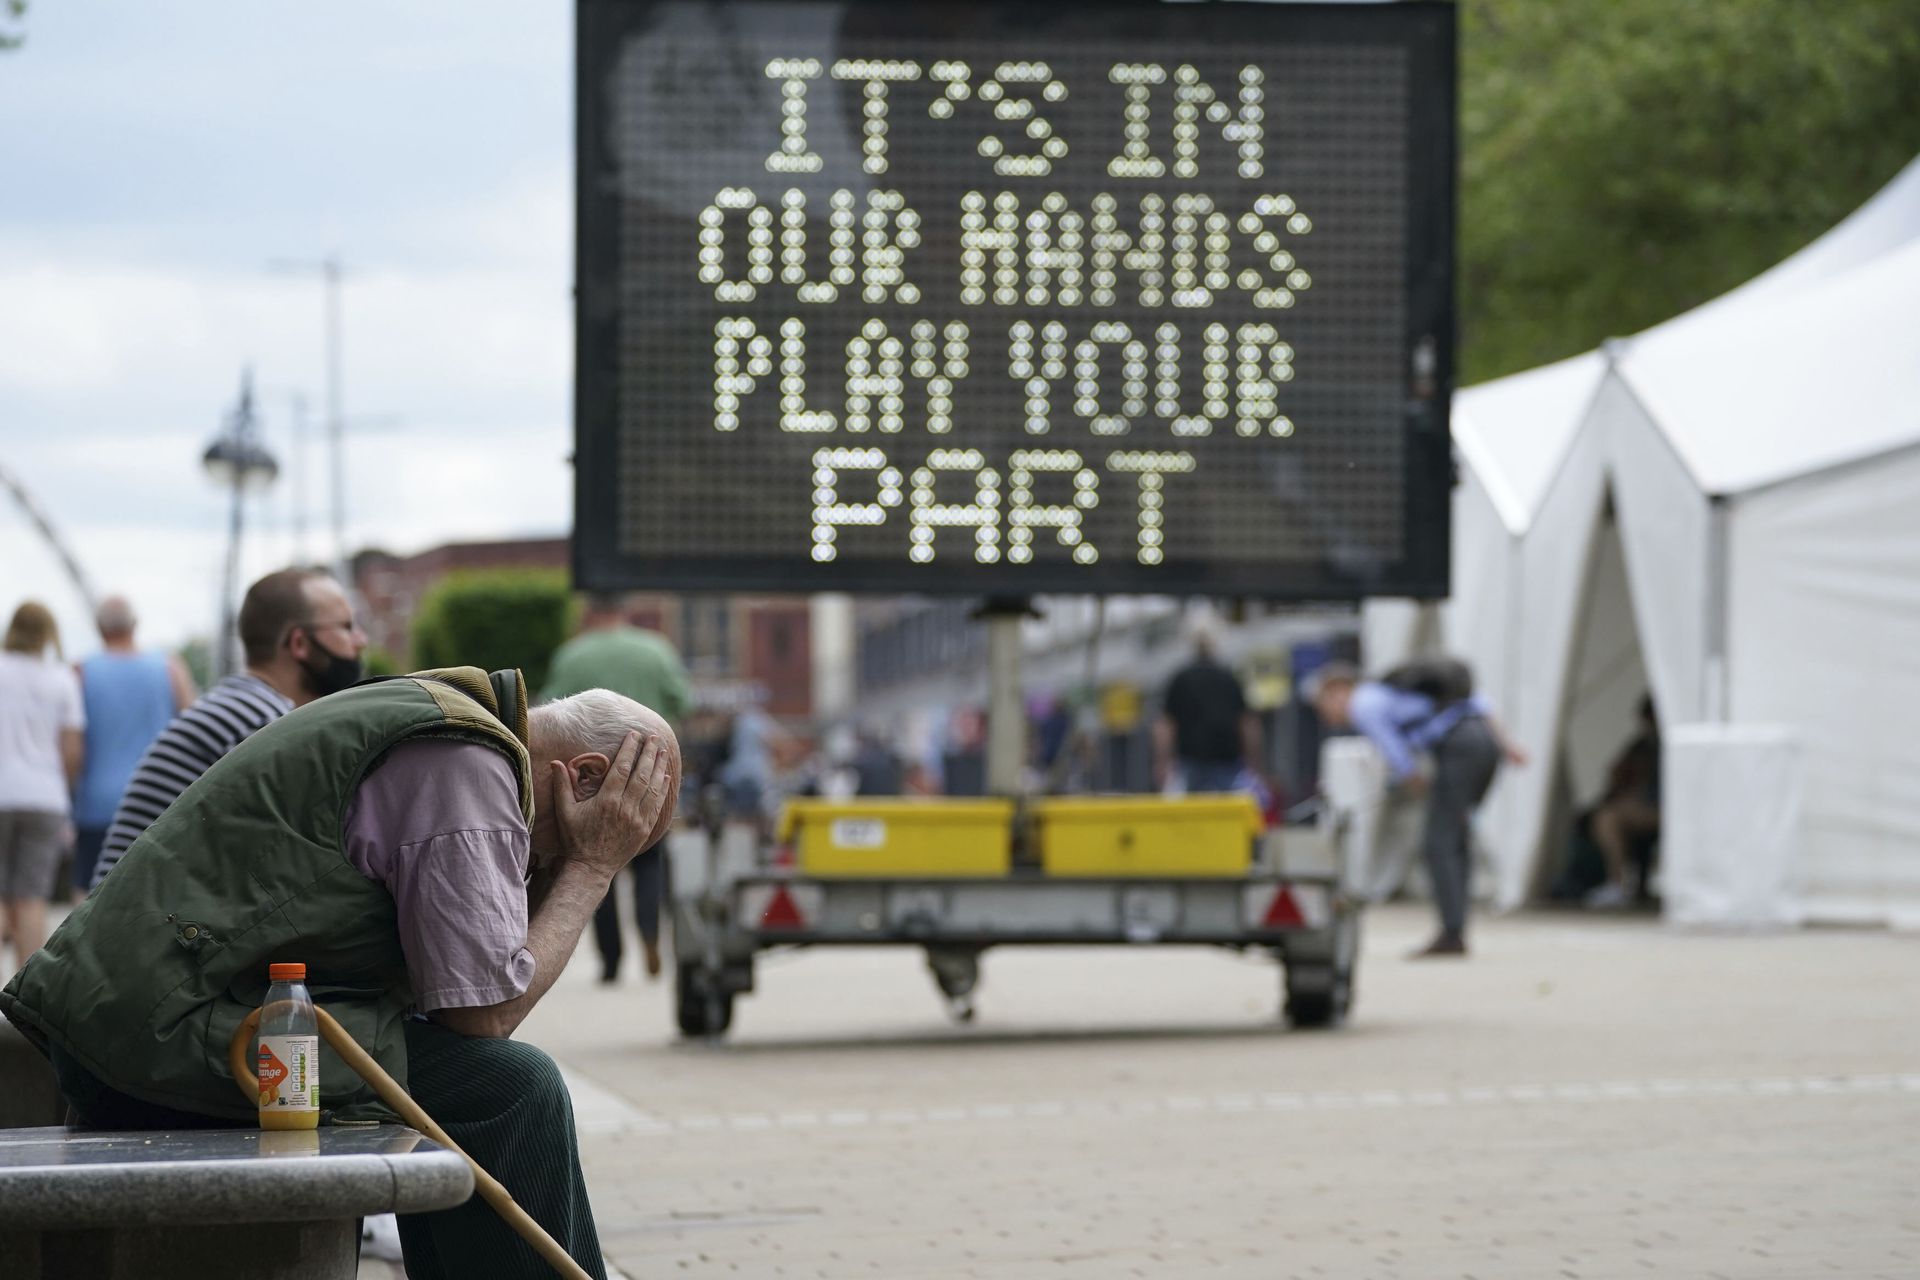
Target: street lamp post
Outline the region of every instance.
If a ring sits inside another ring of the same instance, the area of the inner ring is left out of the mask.
[[[342,584],[349,583],[346,517],[345,421],[342,408],[343,376],[341,288],[344,270],[338,255],[330,255],[316,261],[278,260],[271,264],[273,270],[317,275],[323,284],[325,361],[325,417],[330,456],[331,485],[330,506],[335,572]]]
[[[211,479],[231,491],[230,520],[223,597],[222,625],[218,649],[218,673],[223,677],[239,669],[235,649],[241,547],[243,530],[243,499],[247,494],[265,489],[278,475],[278,463],[257,439],[251,369],[244,373],[239,401],[226,420],[222,432],[203,453],[203,465]]]
[[[291,413],[290,466],[293,492],[292,503],[293,563],[308,564],[307,522],[308,512],[309,456],[307,450],[307,397],[302,393],[296,392],[291,395]]]

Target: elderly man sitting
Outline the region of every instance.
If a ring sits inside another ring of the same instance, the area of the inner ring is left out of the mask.
[[[255,1117],[227,1075],[227,1041],[265,995],[272,961],[305,961],[314,997],[596,1277],[604,1268],[578,1157],[568,1093],[549,1057],[508,1038],[558,977],[615,874],[671,822],[679,777],[679,748],[665,722],[638,702],[598,689],[529,711],[519,673],[459,668],[365,683],[303,707],[256,733],[194,783],[130,848],[113,874],[0,993],[0,1010],[49,1053],[68,1103],[84,1125],[147,1128],[253,1123]],[[547,1266],[477,1198],[458,1208],[400,1220],[409,1276],[547,1276]],[[322,1110],[341,1118],[391,1118],[369,1090],[326,1050],[320,1072]]]

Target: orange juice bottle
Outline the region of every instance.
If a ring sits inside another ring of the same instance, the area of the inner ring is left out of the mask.
[[[304,963],[274,963],[270,965],[271,984],[259,1023],[257,1057],[260,1128],[269,1130],[314,1129],[319,1125],[318,1028],[315,1007],[305,982]]]

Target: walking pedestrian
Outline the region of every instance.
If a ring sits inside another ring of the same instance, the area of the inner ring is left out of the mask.
[[[69,815],[69,789],[82,768],[85,716],[78,679],[62,660],[57,625],[48,608],[30,600],[17,607],[8,626],[0,656],[0,908],[17,967],[42,946],[46,935],[46,908],[56,878]]]
[[[1194,655],[1172,678],[1163,700],[1163,712],[1155,732],[1156,772],[1161,782],[1188,794],[1235,791],[1244,788],[1260,770],[1263,755],[1262,736],[1258,720],[1249,707],[1239,677],[1218,660],[1216,637],[1207,622],[1197,622],[1189,629]]]
[[[1411,795],[1426,795],[1426,811],[1420,848],[1432,882],[1439,923],[1439,935],[1415,957],[1465,956],[1471,869],[1470,822],[1502,763],[1524,764],[1526,757],[1502,732],[1486,699],[1473,693],[1471,673],[1463,663],[1445,659],[1403,666],[1380,680],[1364,680],[1355,666],[1344,662],[1327,663],[1313,678],[1312,701],[1324,726],[1333,729],[1353,729],[1364,735],[1383,755],[1395,785]],[[1420,772],[1418,757],[1423,751],[1432,757],[1432,776]]]
[[[247,589],[237,621],[246,668],[220,681],[166,726],[141,758],[130,777],[99,854],[90,886],[96,889],[131,845],[190,784],[253,733],[295,708],[354,684],[360,677],[367,638],[356,623],[351,602],[329,574],[316,568],[287,568],[265,576]]]
[[[629,623],[619,595],[594,593],[585,600],[579,633],[554,653],[541,701],[553,701],[595,688],[612,690],[655,710],[677,731],[691,704],[689,680],[677,650],[663,634]],[[633,901],[648,979],[657,978],[662,968],[659,940],[664,878],[663,851],[655,847],[642,851],[632,864]],[[602,964],[602,983],[616,983],[624,951],[617,896],[618,876],[594,915],[594,937]]]
[[[116,596],[102,601],[95,615],[104,650],[80,663],[79,674],[86,711],[85,765],[74,789],[73,816],[76,836],[72,884],[83,893],[91,887],[95,864],[128,782],[145,751],[171,719],[194,701],[197,693],[190,675],[177,657],[140,651],[135,644],[136,615],[126,599]]]
[[[729,729],[727,757],[721,769],[721,780],[725,786],[729,816],[753,823],[764,841],[772,826],[768,803],[775,793],[776,752],[790,756],[794,744],[787,733],[764,708],[765,691],[755,688],[733,715]]]

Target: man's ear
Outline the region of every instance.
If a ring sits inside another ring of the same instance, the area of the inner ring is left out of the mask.
[[[305,629],[299,626],[294,626],[289,628],[283,643],[285,648],[296,661],[304,664],[304,660],[311,653],[314,646],[312,639]]]
[[[581,754],[566,762],[575,801],[583,802],[597,794],[610,769],[610,760],[605,755],[596,752]]]

